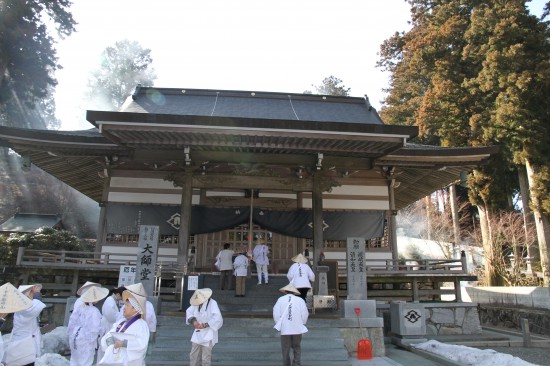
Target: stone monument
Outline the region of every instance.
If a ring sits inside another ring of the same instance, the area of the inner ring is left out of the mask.
[[[158,252],[159,226],[144,225],[140,225],[137,257],[136,266],[135,283],[141,282],[148,296],[153,297],[154,293],[156,267]]]
[[[347,238],[347,286],[348,296],[344,303],[345,318],[356,318],[356,308],[360,309],[361,316],[365,318],[376,318],[376,302],[373,300],[367,300],[367,281],[365,263],[365,238]]]

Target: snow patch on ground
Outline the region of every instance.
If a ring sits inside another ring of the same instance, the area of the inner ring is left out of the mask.
[[[70,349],[68,337],[67,333],[68,329],[67,327],[60,326],[42,336],[42,353],[45,354],[51,353],[63,355],[70,355]]]
[[[538,366],[511,355],[500,353],[490,349],[482,350],[470,347],[459,345],[444,344],[434,340],[428,340],[430,341],[411,345],[412,347],[423,350],[427,352],[433,353],[448,359],[454,361],[468,365],[483,366]]]
[[[51,353],[47,353],[40,356],[42,357],[37,358],[35,362],[35,366],[66,366],[70,365],[70,361],[66,358],[65,357],[58,354]]]

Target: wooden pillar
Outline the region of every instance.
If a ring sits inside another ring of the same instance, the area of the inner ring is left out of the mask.
[[[79,270],[75,270],[73,273],[73,276],[71,286],[71,293],[74,295],[72,296],[76,295],[76,293],[79,287]]]
[[[318,261],[320,257],[320,254],[323,249],[324,245],[323,236],[323,218],[322,214],[323,208],[322,191],[320,182],[321,176],[321,172],[316,172],[313,176],[312,208],[313,218],[313,266],[316,271]]]
[[[98,225],[97,236],[95,248],[95,252],[102,252],[102,247],[105,243],[106,235],[106,212],[107,208],[110,185],[110,177],[106,177],[103,182],[103,190],[101,200],[99,204],[100,208],[99,220]]]
[[[413,297],[413,301],[419,301],[418,281],[417,277],[413,277],[412,288]]]
[[[458,203],[456,189],[456,185],[452,184],[450,187],[450,200],[451,212],[453,227],[453,231],[455,246],[457,249],[461,244],[460,230],[458,212]]]
[[[455,301],[458,302],[462,302],[461,291],[461,282],[459,278],[460,277],[455,277],[454,280],[455,297]]]
[[[392,260],[397,261],[399,257],[398,254],[397,240],[396,233],[396,219],[397,211],[395,208],[395,193],[394,189],[395,185],[395,179],[393,179],[394,172],[392,167],[387,169],[389,170],[385,172],[386,176],[388,179],[388,187],[389,209],[386,216],[387,220],[387,226],[388,240],[392,253]]]
[[[192,188],[193,173],[191,168],[186,168],[182,188],[180,222],[178,242],[178,256],[177,258],[178,270],[182,272],[186,272],[189,243],[192,203],[192,194],[193,186]]]

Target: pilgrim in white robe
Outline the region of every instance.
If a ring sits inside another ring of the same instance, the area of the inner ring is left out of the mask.
[[[201,345],[209,345],[212,341],[211,345],[214,345],[218,343],[218,331],[223,325],[223,318],[217,303],[214,299],[210,298],[200,306],[195,306],[191,305],[186,311],[186,324],[189,325],[189,319],[196,318],[199,323],[208,323],[208,328],[198,330],[194,330],[191,340],[191,342]]]
[[[38,322],[38,317],[42,311],[46,306],[44,303],[37,299],[33,299],[31,308],[14,313],[13,326],[11,336],[11,341],[21,340],[32,335],[34,341],[36,358],[41,356],[41,334]]]
[[[273,318],[281,333],[281,335],[293,335],[306,333],[308,330],[305,325],[308,319],[309,313],[306,305],[302,298],[288,293],[287,295],[281,296],[276,303],[273,309]]]
[[[114,324],[110,331],[105,334],[101,339],[100,346],[102,351],[105,353],[109,345],[107,340],[112,337],[127,340],[126,349],[128,360],[128,366],[145,366],[145,358],[149,340],[149,328],[145,320],[139,318],[126,328],[122,325],[117,333],[117,329],[121,324],[127,321],[126,319],[120,322]],[[124,333],[120,331],[124,329]]]
[[[102,316],[99,310],[92,304],[81,303],[85,306],[79,305],[79,310],[72,313],[69,320],[68,329],[69,344],[71,351],[70,366],[91,366],[93,363],[96,349],[98,344],[98,340],[101,333],[101,322]]]

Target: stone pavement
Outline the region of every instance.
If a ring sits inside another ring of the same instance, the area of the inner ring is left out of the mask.
[[[273,278],[273,283],[257,286],[254,278],[247,282],[248,289],[246,298],[235,298],[233,291],[218,291],[217,277],[211,276],[205,280],[204,287],[210,287],[214,290],[213,298],[217,300],[224,316],[224,326],[220,331],[218,344],[213,349],[213,365],[224,366],[271,365],[281,365],[280,343],[278,333],[274,330],[271,315],[272,306],[280,295],[278,288],[286,284],[284,278]],[[302,364],[313,366],[416,366],[458,365],[450,361],[406,350],[393,345],[386,339],[386,355],[368,360],[357,360],[356,353],[349,353],[344,344],[344,340],[339,328],[340,316],[338,311],[321,313],[310,316],[307,326],[310,331],[304,335],[302,342],[303,353]],[[189,365],[190,339],[192,331],[191,327],[185,325],[184,314],[179,303],[172,301],[163,301],[161,307],[162,315],[158,316],[159,326],[155,343],[146,359],[147,366],[163,365]],[[501,332],[493,329],[484,329],[483,334],[471,336],[455,335],[435,337],[427,337],[445,343],[460,344],[473,347],[521,346],[521,335]],[[549,339],[534,336],[535,347],[550,347]]]

